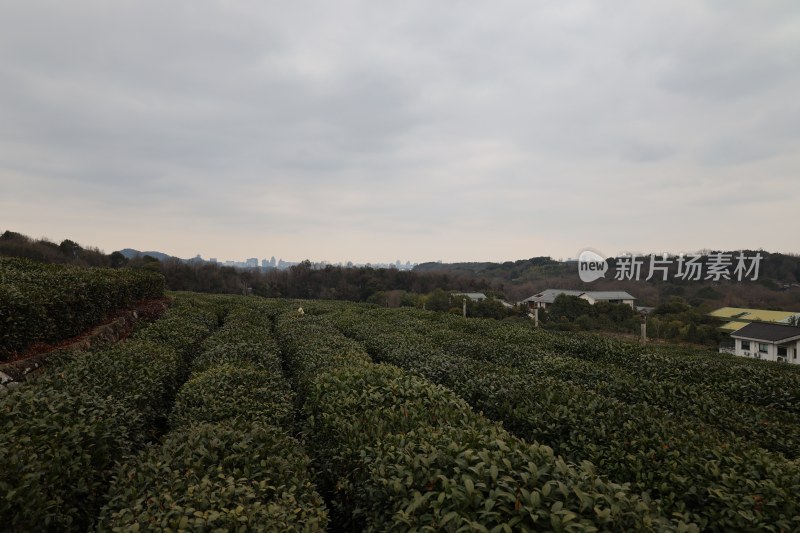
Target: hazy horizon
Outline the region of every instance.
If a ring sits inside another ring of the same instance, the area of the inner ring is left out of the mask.
[[[557,261],[577,261],[577,254],[570,256],[556,256],[552,254],[544,253],[531,256],[488,260],[460,259],[449,261],[434,259],[413,260],[399,257],[392,260],[372,260],[358,261],[350,259],[331,260],[319,257],[289,257],[278,254],[254,254],[238,257],[223,257],[205,254],[196,254],[189,256],[181,256],[166,250],[151,248],[138,248],[127,246],[117,246],[110,249],[105,249],[89,243],[75,241],[84,248],[98,248],[101,252],[109,254],[115,251],[131,249],[143,254],[152,253],[161,253],[184,260],[190,260],[200,255],[203,260],[208,261],[213,258],[221,264],[227,261],[241,263],[255,256],[259,261],[259,267],[263,259],[270,259],[274,256],[277,262],[281,260],[290,263],[295,263],[308,260],[314,263],[344,264],[351,262],[355,265],[364,265],[393,264],[399,259],[404,265],[407,261],[413,264],[436,263],[434,262],[451,263],[489,262],[500,263],[508,261],[528,260],[537,257],[548,257]],[[662,251],[650,250],[622,250],[610,253],[601,252],[593,248],[589,248],[608,258],[632,255],[640,258],[654,254],[658,255],[666,253],[668,257],[674,258],[680,255],[705,255],[716,252],[730,253],[735,255],[740,249],[704,249],[675,251],[667,250]],[[46,235],[38,236],[27,235],[18,231],[31,239],[48,241],[57,244],[68,237],[56,239]],[[778,250],[766,250],[762,248],[748,250],[754,252],[759,251],[772,254],[777,253],[792,256],[800,256],[798,253]],[[14,228],[0,228],[0,234],[6,230],[15,232]]]
[[[339,262],[509,261],[544,255],[567,259],[588,246],[604,253],[752,249],[799,253],[793,221],[800,198],[797,185],[800,149],[800,3],[789,1],[750,3],[715,0],[656,3],[602,2],[483,2],[378,4],[373,2],[104,2],[77,0],[73,2],[6,2],[0,5],[0,227],[38,238],[68,239],[109,252],[126,247],[160,251],[177,256],[241,260],[250,257]]]

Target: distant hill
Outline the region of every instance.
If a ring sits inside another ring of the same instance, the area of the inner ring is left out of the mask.
[[[143,257],[146,255],[154,258],[160,261],[164,261],[172,259],[177,259],[181,261],[186,261],[184,260],[161,252],[155,251],[144,251],[144,252],[129,248],[122,249],[118,251],[128,259],[133,259],[139,257]]]
[[[413,270],[417,272],[449,272],[491,278],[511,282],[529,281],[562,274],[566,274],[575,268],[575,264],[558,262],[547,256],[542,256],[500,263],[488,262],[438,263],[429,262],[417,265]]]

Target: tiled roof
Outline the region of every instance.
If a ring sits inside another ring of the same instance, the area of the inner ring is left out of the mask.
[[[635,300],[635,297],[624,291],[586,291],[574,290],[548,289],[523,300],[523,302],[538,302],[550,304],[560,295],[564,294],[570,296],[574,296],[579,297],[585,294],[592,297],[595,300]]]
[[[532,302],[553,303],[556,297],[562,294],[565,294],[571,296],[580,296],[585,291],[573,290],[547,289],[528,298],[522,301],[527,302],[534,301]]]
[[[752,322],[732,333],[731,337],[773,342],[780,342],[795,338],[800,339],[800,327],[780,324],[761,322]]]
[[[455,293],[455,295],[460,296],[465,296],[471,299],[472,300],[482,300],[487,298],[485,294],[483,293]]]
[[[583,293],[591,297],[596,300],[634,300],[635,297],[624,291],[587,291]]]

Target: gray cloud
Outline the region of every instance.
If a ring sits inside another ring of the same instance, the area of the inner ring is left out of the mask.
[[[651,249],[712,247],[723,240],[716,219],[735,216],[728,207],[762,175],[751,211],[764,214],[790,210],[800,137],[796,95],[800,90],[800,15],[796,2],[679,2],[661,5],[621,2],[486,2],[377,4],[363,1],[278,3],[274,2],[11,2],[0,4],[0,208],[3,225],[31,234],[74,239],[113,250],[139,242],[181,255],[319,257],[362,260],[411,259],[511,259],[544,253],[565,258],[584,246]],[[749,245],[759,237],[769,215],[738,232]],[[791,252],[796,245],[789,235],[773,237],[769,244]],[[660,233],[644,231],[635,220],[650,219]],[[679,245],[689,231],[693,242]]]

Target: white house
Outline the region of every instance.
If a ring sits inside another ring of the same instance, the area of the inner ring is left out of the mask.
[[[624,291],[588,291],[572,290],[548,289],[524,300],[518,303],[527,305],[531,309],[545,309],[554,302],[559,295],[575,296],[583,299],[587,301],[592,305],[601,301],[606,301],[610,303],[623,303],[634,308],[635,297]]]
[[[518,303],[527,305],[531,309],[537,308],[541,309],[545,309],[554,302],[555,298],[562,294],[579,297],[584,291],[572,290],[548,289],[523,300]]]
[[[456,297],[460,296],[468,298],[473,301],[479,302],[488,298],[484,293],[453,293],[453,296]]]
[[[591,291],[582,293],[579,297],[588,301],[592,305],[601,301],[605,301],[609,303],[622,304],[626,304],[633,308],[635,299],[632,295],[624,291]]]
[[[752,322],[731,333],[730,337],[734,340],[733,353],[736,355],[766,360],[796,364],[800,364],[800,327],[774,323]]]

